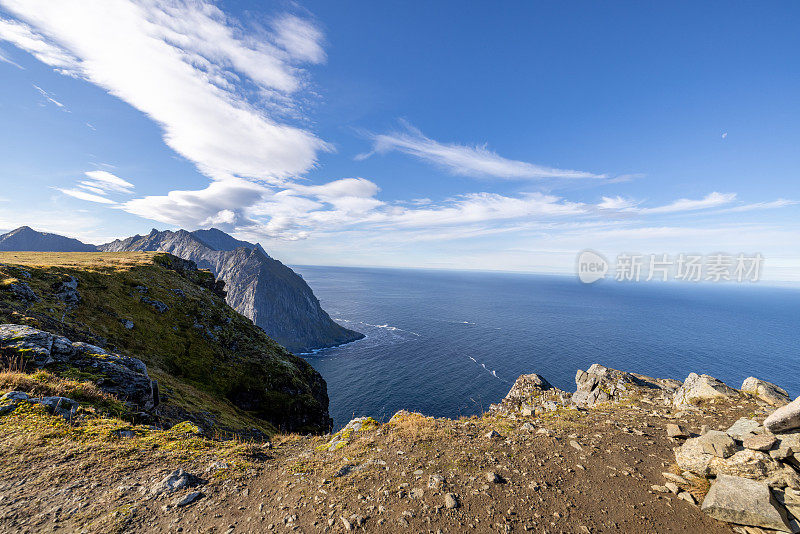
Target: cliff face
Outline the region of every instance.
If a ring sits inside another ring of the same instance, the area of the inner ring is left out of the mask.
[[[96,251],[97,249],[94,245],[86,244],[74,239],[54,234],[36,231],[27,226],[23,226],[0,236],[0,251],[40,251],[63,252],[87,252]]]
[[[0,366],[3,358],[21,359],[27,372],[40,368],[60,378],[94,382],[100,389],[149,410],[156,401],[143,394],[152,379],[157,380],[160,400],[155,417],[167,425],[188,419],[210,433],[233,433],[246,437],[263,437],[276,431],[325,432],[331,428],[326,382],[308,362],[290,353],[224,302],[222,286],[209,271],[198,271],[192,262],[161,253],[0,253],[0,325],[0,356]]]
[[[237,240],[217,229],[190,231],[180,230],[176,232],[154,230],[146,236],[134,236],[99,246],[101,250],[110,252],[129,251],[162,251],[196,262],[199,267],[209,269],[226,284],[228,304],[260,327],[271,337],[293,352],[304,352],[314,349],[333,346],[363,338],[362,334],[345,328],[335,323],[321,307],[311,289],[300,276],[280,262],[270,257],[259,245]]]

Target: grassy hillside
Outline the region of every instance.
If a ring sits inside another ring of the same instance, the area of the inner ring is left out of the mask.
[[[141,359],[147,364],[149,374],[160,383],[161,401],[160,414],[167,423],[190,419],[202,427],[219,433],[234,432],[241,435],[271,434],[278,429],[306,432],[326,431],[329,424],[325,383],[307,362],[289,353],[246,319],[226,305],[210,272],[185,269],[186,262],[166,254],[137,252],[129,253],[50,253],[0,252],[0,323],[25,324]],[[63,296],[62,283],[77,278],[80,301]]]

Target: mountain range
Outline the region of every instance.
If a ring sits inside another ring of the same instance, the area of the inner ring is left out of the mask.
[[[267,334],[292,352],[304,352],[342,344],[364,338],[363,334],[345,328],[333,321],[322,308],[312,290],[300,276],[291,269],[268,255],[261,245],[238,240],[218,229],[165,231],[152,230],[147,236],[137,235],[98,246],[85,244],[77,240],[54,234],[38,232],[28,227],[22,227],[0,236],[0,251],[97,251],[110,252],[133,251],[157,251],[170,253],[181,258],[194,261],[200,268],[209,269],[217,278],[225,281],[227,293],[226,300],[230,306],[262,328]]]

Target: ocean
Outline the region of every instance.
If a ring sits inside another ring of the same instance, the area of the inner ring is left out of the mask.
[[[597,362],[609,367],[658,377],[683,379],[691,372],[710,374],[737,388],[751,374],[782,386],[794,397],[800,394],[800,290],[759,285],[600,282],[592,285],[581,284],[576,277],[497,273],[299,266],[293,267],[307,281],[333,320],[367,335],[364,340],[303,355],[327,381],[334,426],[338,429],[355,416],[369,416],[385,421],[399,409],[418,411],[427,415],[453,417],[480,413],[504,397],[519,374],[538,373],[560,389],[575,391],[575,372]]]

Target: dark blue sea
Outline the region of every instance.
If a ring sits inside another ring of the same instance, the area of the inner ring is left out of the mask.
[[[355,416],[368,415],[384,421],[402,407],[430,415],[454,417],[479,413],[503,397],[519,374],[537,372],[557,387],[574,392],[574,374],[596,362],[615,368],[683,380],[689,372],[708,373],[737,388],[750,374],[778,384],[794,396],[800,394],[800,290],[759,285],[603,282],[586,286],[573,277],[520,274],[296,266],[329,313],[338,323],[367,335],[364,340],[304,356],[327,380],[331,412],[337,429]]]

